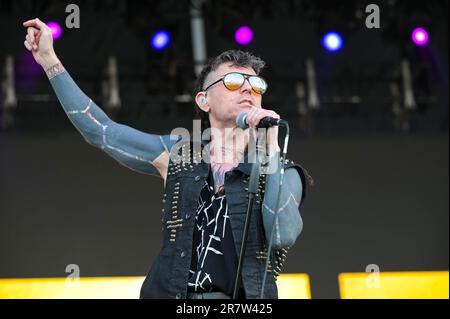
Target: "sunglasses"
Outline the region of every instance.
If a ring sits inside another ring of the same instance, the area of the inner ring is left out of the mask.
[[[232,72],[227,74],[222,78],[214,82],[204,89],[205,92],[212,86],[222,81],[225,87],[229,90],[233,91],[237,90],[242,87],[246,79],[247,79],[252,88],[254,92],[261,95],[265,93],[268,85],[264,79],[258,76],[245,74],[236,72]]]

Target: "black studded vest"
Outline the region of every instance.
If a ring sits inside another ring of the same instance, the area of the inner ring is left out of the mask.
[[[196,148],[188,141],[176,150],[172,147],[163,199],[164,204],[162,221],[163,235],[163,244],[160,252],[153,263],[146,277],[141,289],[140,298],[173,299],[187,299],[187,285],[192,253],[193,232],[198,199],[206,178],[209,176],[210,164],[201,160],[201,148]],[[261,175],[260,180],[259,191],[253,206],[242,271],[242,285],[247,299],[256,299],[260,296],[267,255],[267,250],[261,210],[265,184],[265,175]],[[247,186],[252,167],[252,163],[240,163],[237,167],[225,173],[225,183],[224,187],[228,205],[231,228],[235,244],[236,254],[239,256],[248,200]],[[264,298],[273,299],[278,297],[276,281],[287,252],[286,248],[274,251],[271,255],[271,262],[266,279]],[[285,165],[286,169],[292,166],[297,168],[303,181],[304,176],[300,166],[288,161]],[[175,156],[174,151],[178,152],[178,159],[174,161]]]

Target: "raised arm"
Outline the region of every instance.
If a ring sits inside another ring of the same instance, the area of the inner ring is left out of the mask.
[[[177,142],[175,135],[173,140],[167,135],[163,136],[145,133],[113,121],[79,88],[65,69],[57,57],[53,48],[51,30],[39,19],[25,21],[23,25],[27,27],[27,35],[24,44],[27,49],[32,52],[34,58],[44,69],[61,104],[69,119],[88,143],[103,150],[123,165],[138,172],[166,177],[170,147]]]

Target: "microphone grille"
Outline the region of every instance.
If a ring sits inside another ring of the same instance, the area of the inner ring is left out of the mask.
[[[237,117],[236,120],[236,125],[241,128],[244,129],[248,128],[248,125],[246,121],[247,113],[248,112],[240,112]]]

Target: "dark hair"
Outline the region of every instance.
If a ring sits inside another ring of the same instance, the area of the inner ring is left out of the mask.
[[[212,72],[217,70],[219,66],[226,62],[230,62],[232,66],[245,67],[250,67],[254,70],[256,74],[259,74],[265,66],[265,62],[260,58],[256,56],[249,52],[245,52],[240,50],[228,50],[213,58],[209,60],[202,70],[198,77],[195,86],[194,97],[198,92],[203,91],[206,77]],[[202,131],[210,127],[209,117],[207,112],[202,111],[197,105],[195,105],[197,117],[201,119],[201,127]]]

